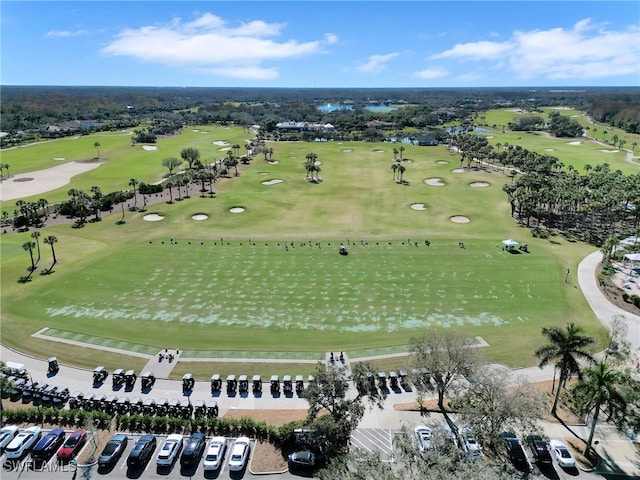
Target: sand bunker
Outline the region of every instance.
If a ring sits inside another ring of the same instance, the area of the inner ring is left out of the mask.
[[[441,178],[435,177],[433,178],[429,178],[424,180],[424,183],[431,186],[444,186],[445,184],[442,180]]]
[[[241,213],[245,211],[245,208],[243,207],[232,207],[229,211],[232,213]]]
[[[281,179],[271,179],[273,180],[269,180],[261,182],[264,185],[273,185],[278,184],[283,182],[283,180]]]
[[[382,149],[376,149],[374,150],[373,151],[373,152],[378,153],[383,153],[386,151]]]
[[[154,213],[150,213],[152,214],[148,214],[143,217],[143,220],[153,222],[155,222],[163,220],[165,217],[161,215]]]
[[[83,163],[85,162],[69,162],[54,167],[42,170],[13,175],[11,177],[11,181],[6,180],[0,184],[0,200],[5,201],[27,197],[51,191],[69,184],[72,177],[79,174],[84,173],[99,167],[103,163],[99,162]]]
[[[481,188],[488,187],[491,185],[487,182],[477,181],[479,182],[474,182],[470,184],[470,187],[475,188]]]
[[[440,160],[436,161],[436,164],[448,164],[449,162],[445,160]]]
[[[226,146],[230,145],[229,142],[223,141],[213,141],[212,144],[220,146]]]
[[[346,148],[341,150],[341,151],[345,153],[348,153],[354,151],[351,149]]]
[[[609,153],[619,153],[620,150],[608,150],[602,149],[597,151],[600,151],[598,152]]]
[[[457,168],[451,171],[454,173],[464,173],[465,171],[465,169],[463,168]]]
[[[546,148],[543,150],[551,152],[555,150],[552,148]]]
[[[415,210],[420,211],[426,210],[426,205],[423,203],[415,203],[410,205],[411,209]]]
[[[580,145],[583,143],[580,141],[571,141],[573,142],[569,142],[566,144],[571,145]]]
[[[220,148],[219,151],[227,151],[231,150],[231,147],[222,147],[224,148]]]
[[[470,221],[470,219],[468,217],[459,215],[455,215],[450,217],[450,221],[454,223],[469,223]]]
[[[56,161],[63,161],[67,159],[63,157],[62,157],[54,157],[53,160]]]
[[[149,151],[154,151],[158,149],[158,147],[156,146],[151,146],[145,145],[141,147],[144,149],[142,150]]]
[[[272,165],[275,165],[279,163],[276,159],[275,161],[269,161],[268,163]]]
[[[191,218],[196,221],[201,221],[206,220],[209,218],[208,215],[200,213],[196,214],[193,214]]]
[[[259,175],[268,175],[269,173],[270,172],[266,172],[262,171],[263,172],[258,172]]]

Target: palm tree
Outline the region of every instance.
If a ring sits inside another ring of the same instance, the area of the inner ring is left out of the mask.
[[[403,175],[406,170],[406,168],[404,165],[400,165],[398,166],[399,178],[399,182],[402,183],[403,181]]]
[[[23,244],[23,248],[24,250],[29,252],[31,261],[31,267],[30,272],[34,271],[36,267],[35,265],[33,253],[33,249],[36,247],[36,243],[32,241],[28,241]]]
[[[627,402],[621,387],[628,383],[628,378],[620,371],[616,370],[604,362],[599,362],[594,367],[585,369],[583,373],[584,378],[573,387],[572,393],[576,402],[584,413],[593,413],[589,436],[584,451],[584,455],[588,455],[591,447],[599,415],[604,406],[607,410],[607,414],[609,418],[620,415],[624,415],[627,406]]]
[[[172,181],[168,181],[165,183],[165,187],[169,189],[170,196],[170,200],[168,203],[172,204],[173,202],[172,189],[174,186],[173,182]]]
[[[36,231],[31,233],[31,237],[35,240],[37,248],[37,259],[35,263],[39,263],[41,256],[40,246],[39,241],[40,233]]]
[[[100,142],[97,141],[92,145],[96,148],[97,152],[98,158],[100,158],[100,151],[99,149],[101,145]]]
[[[126,223],[125,220],[125,208],[124,208],[126,200],[127,200],[126,195],[122,192],[117,192],[114,199],[115,203],[119,203],[121,204],[122,214],[121,220],[116,223],[120,225]]]
[[[397,160],[398,150],[397,148],[393,148],[393,156],[394,160],[398,161]]]
[[[405,149],[403,146],[400,146],[398,150],[399,150],[400,158],[401,162],[403,158],[403,153]]]
[[[7,174],[7,178],[9,178],[10,177],[9,170],[10,165],[6,163],[2,165],[4,170],[6,170]]]
[[[57,263],[57,259],[55,253],[54,244],[58,242],[57,237],[53,236],[54,235],[50,235],[44,238],[44,243],[50,245],[52,253],[53,261],[51,265],[48,270],[50,272],[55,264]]]
[[[39,200],[38,198],[37,204],[39,208],[42,208],[43,218],[46,220],[48,216],[47,214],[47,210],[48,202],[46,199],[42,198],[40,198]]]
[[[393,171],[393,179],[395,182],[396,176],[396,172],[399,166],[399,165],[395,163],[393,164],[392,164],[391,168]]]
[[[542,334],[548,339],[549,343],[537,349],[535,353],[539,360],[539,367],[541,368],[548,364],[555,361],[555,369],[560,371],[560,375],[551,412],[555,416],[561,390],[565,385],[567,380],[575,375],[582,376],[578,359],[593,361],[593,357],[585,349],[596,342],[593,338],[583,333],[583,329],[573,323],[569,323],[565,329],[557,327],[546,327],[542,329]]]
[[[137,186],[140,184],[139,180],[135,178],[131,178],[129,181],[128,185],[132,187],[133,191],[134,204],[133,208],[135,209],[137,205],[137,198],[136,194],[137,190]]]

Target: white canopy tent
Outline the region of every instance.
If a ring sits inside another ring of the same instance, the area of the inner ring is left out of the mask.
[[[519,246],[519,242],[516,241],[510,238],[502,241],[503,245],[508,249],[515,248],[518,246]]]

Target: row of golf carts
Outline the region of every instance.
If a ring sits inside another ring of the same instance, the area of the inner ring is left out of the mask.
[[[277,395],[281,393],[285,395],[292,395],[295,389],[296,395],[302,395],[305,387],[303,375],[296,375],[295,379],[290,375],[284,375],[281,383],[279,375],[272,375],[269,382],[270,391],[272,395]],[[241,394],[249,392],[249,380],[247,375],[240,375],[237,377],[233,374],[227,376],[224,381],[227,394],[234,394],[237,392]],[[211,391],[212,395],[218,393],[222,390],[223,384],[223,380],[220,374],[213,374],[210,381]],[[251,382],[251,389],[254,394],[258,394],[262,393],[263,386],[262,377],[259,375],[253,375]],[[310,375],[307,379],[309,383],[314,381],[314,377]]]
[[[197,418],[204,417],[218,417],[219,409],[216,401],[212,400],[206,403],[201,399],[192,404],[189,398],[177,399],[160,398],[160,399],[134,397],[86,393],[75,391],[69,397],[69,408],[74,409],[82,409],[86,411],[103,411],[110,414],[157,416],[166,416],[189,419],[193,416]]]
[[[134,370],[125,370],[120,368],[113,371],[112,376],[112,384],[114,390],[118,390],[124,385],[126,390],[131,390],[135,385],[137,378],[137,376]],[[94,385],[99,385],[105,382],[109,374],[104,366],[98,366],[93,371],[93,381]],[[142,390],[150,390],[155,383],[155,375],[150,371],[142,372],[141,379],[141,386]]]

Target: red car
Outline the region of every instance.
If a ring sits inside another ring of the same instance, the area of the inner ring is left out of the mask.
[[[59,450],[57,454],[57,459],[64,462],[72,460],[80,451],[84,445],[86,440],[86,430],[78,429],[73,432],[67,439]]]

